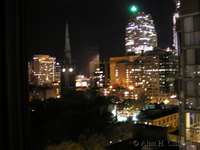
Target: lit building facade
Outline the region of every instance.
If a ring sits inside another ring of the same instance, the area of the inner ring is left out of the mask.
[[[138,55],[133,55],[131,56],[127,56],[115,57],[111,57],[109,61],[110,65],[110,85],[115,86],[131,86],[131,82],[130,82],[128,74],[126,77],[127,69],[130,67],[126,65],[125,65],[127,61],[129,63],[134,61],[134,60],[138,58]],[[117,63],[121,61],[122,61],[121,63]]]
[[[144,53],[144,55],[140,57],[140,62],[142,70],[142,75],[141,75],[145,90],[146,95],[153,101],[151,102],[157,102],[157,103],[161,102],[165,100],[169,100],[172,95],[176,95],[177,93],[177,87],[176,82],[178,79],[178,57],[172,54],[172,52],[165,51],[160,49],[153,49],[155,50]]]
[[[150,14],[146,14],[143,12],[139,13],[135,15],[132,15],[126,28],[126,36],[125,41],[126,51],[126,55],[132,55],[132,53],[141,54],[143,50],[143,52],[154,50],[152,49],[155,47],[157,47],[157,34],[155,28],[154,23]]]
[[[99,81],[101,77],[100,75],[101,71],[100,73],[100,68],[99,68],[100,66],[99,53],[100,52],[96,51],[96,55],[92,57],[94,58],[89,62],[89,73],[91,82],[90,86],[93,87],[99,87],[101,86]]]
[[[107,86],[110,85],[110,66],[109,62],[103,61],[105,62],[101,62],[100,65],[100,69],[99,70],[101,71],[101,75],[102,79],[101,83],[103,83],[103,86]]]
[[[39,86],[40,86],[51,83],[56,81],[56,65],[55,67],[56,62],[56,58],[48,55],[35,55],[34,54],[33,59],[28,65],[29,69],[29,83],[32,84]]]
[[[85,88],[90,87],[90,78],[88,78],[84,75],[77,75],[76,78],[76,88]]]
[[[115,71],[116,81],[117,85],[124,87],[132,86],[131,85],[130,77],[129,74],[129,70],[131,69],[129,69],[132,64],[133,63],[127,60],[122,60],[118,62],[117,62],[115,67]]]
[[[144,118],[139,122],[141,123],[151,125],[165,127],[169,127],[175,129],[173,130],[177,129],[178,125],[178,120],[179,114],[177,113],[171,113],[173,114],[164,115],[157,117],[150,117]]]
[[[179,126],[181,141],[181,149],[194,150],[200,150],[200,58],[200,4],[200,0],[192,0],[194,1],[186,0],[181,0],[180,11],[180,18],[179,18],[181,30],[176,32],[181,32],[181,37],[182,41],[179,55],[180,59],[179,67],[180,65],[179,84],[179,90],[180,112],[180,128]]]
[[[178,105],[173,105],[155,104],[147,104],[145,109],[141,110],[139,110],[137,118],[138,118],[138,122],[144,124],[151,125],[155,126],[168,127],[168,132],[171,132],[177,130],[178,126],[178,121],[179,117],[178,110]]]
[[[109,67],[109,63],[107,62],[101,62],[99,65],[99,66],[94,73],[93,78],[91,78],[91,83],[93,83],[94,87],[105,87],[109,85],[110,76],[109,75],[109,70],[110,72]]]
[[[124,87],[128,89],[130,87],[134,87],[134,99],[140,94],[144,92],[153,103],[155,102],[159,103],[164,101],[169,104],[178,104],[174,97],[177,93],[178,68],[178,56],[175,56],[169,49],[165,50],[157,49],[155,48],[154,50],[146,52],[139,56],[137,55],[122,57],[114,58],[110,58],[110,62],[111,80],[111,85],[115,87],[119,86]]]
[[[56,62],[55,67],[56,68],[56,72],[54,73],[56,73],[55,77],[55,81],[59,83],[60,83],[61,77],[61,64],[58,62]]]

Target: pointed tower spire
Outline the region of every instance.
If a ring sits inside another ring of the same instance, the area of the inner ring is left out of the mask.
[[[71,52],[70,43],[69,36],[68,23],[66,19],[66,23],[65,36],[65,50],[64,50],[66,62],[67,61],[69,61],[65,63],[73,64],[72,63],[71,56]]]
[[[75,66],[73,62],[72,61],[71,56],[71,52],[69,36],[68,23],[67,21],[66,23],[65,40],[64,59],[63,57],[61,72],[61,97],[63,97],[71,91],[75,91]]]

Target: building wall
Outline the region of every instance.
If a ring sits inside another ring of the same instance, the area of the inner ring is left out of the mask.
[[[175,114],[168,115],[160,118],[149,120],[145,120],[152,125],[166,127],[170,127],[176,129],[178,126],[178,120],[179,114],[177,113],[173,113]]]
[[[127,82],[126,78],[127,80],[126,73],[126,69],[127,71],[126,64],[127,63],[117,63],[115,67],[116,74],[118,74],[116,77],[116,84],[118,84],[120,86],[127,87]]]
[[[188,15],[194,13],[199,12],[200,8],[200,1],[198,0],[191,0],[193,1],[187,0],[181,0],[180,15]]]
[[[178,68],[178,56],[175,56],[172,52],[168,52],[163,50],[157,49],[155,49],[155,50],[147,52],[140,56],[136,55],[123,57],[118,57],[110,58],[110,69],[111,85],[115,85],[122,86],[127,88],[131,86],[135,87],[139,87],[141,91],[145,91],[145,92],[150,100],[151,99],[153,103],[156,102],[161,102],[165,100],[171,100],[170,96],[175,95],[177,95],[177,90]]]
[[[180,15],[182,40],[182,48],[179,54],[181,60],[179,64],[180,68],[179,87],[180,112],[180,127],[179,127],[181,139],[181,143],[186,143],[187,141],[192,142],[192,146],[187,146],[181,145],[181,149],[195,150],[200,149],[200,127],[199,123],[200,113],[200,83],[200,60],[199,62],[200,54],[200,0],[192,0],[194,1],[186,0],[181,0]]]
[[[141,64],[144,69],[144,77],[143,79],[145,80],[144,85],[148,96],[154,98],[156,103],[158,99],[159,100],[161,101],[165,99],[169,99],[170,96],[174,94],[177,94],[175,90],[176,84],[175,86],[175,81],[178,77],[178,57],[166,52],[163,54],[161,53],[165,52],[160,51],[152,55],[141,56]]]
[[[124,60],[129,60],[127,61],[133,62],[138,56],[139,55],[134,55],[132,56],[127,56],[115,57],[111,57],[109,61],[110,63],[110,85],[114,85],[118,84],[117,80],[116,79],[116,66],[117,62]],[[121,81],[124,83],[126,83],[126,80],[123,80],[125,81]],[[122,69],[122,70],[126,71],[126,68]]]

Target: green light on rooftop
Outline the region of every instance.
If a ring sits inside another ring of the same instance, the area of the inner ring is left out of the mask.
[[[131,9],[131,11],[136,12],[137,11],[137,7],[136,6],[132,6]]]

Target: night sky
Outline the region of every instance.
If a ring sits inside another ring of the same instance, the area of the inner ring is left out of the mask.
[[[129,9],[130,5],[138,5],[140,11],[151,14],[156,28],[158,39],[158,46],[161,48],[172,46],[172,17],[175,7],[173,0],[30,0],[28,10],[28,34],[27,38],[29,42],[28,45],[28,59],[30,60],[34,54],[45,54],[53,56],[57,58],[57,61],[61,61],[64,53],[65,31],[66,18],[68,22],[72,55],[77,67],[77,74],[84,74],[88,75],[87,65],[94,54],[93,50],[99,49],[100,59],[108,61],[109,57],[124,56],[125,52],[124,40],[125,38],[125,28],[128,22],[131,13]]]

